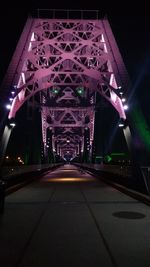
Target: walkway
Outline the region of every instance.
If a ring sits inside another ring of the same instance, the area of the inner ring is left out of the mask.
[[[3,267],[113,267],[150,267],[150,208],[144,204],[122,193],[98,180],[86,173],[80,171],[77,167],[70,165],[66,165],[50,173],[48,173],[39,180],[7,196],[5,204],[5,211],[3,215],[0,219],[0,266]]]

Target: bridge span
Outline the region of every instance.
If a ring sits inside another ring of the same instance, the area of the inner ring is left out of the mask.
[[[5,203],[5,212],[0,218],[0,262],[2,267],[25,267],[30,266],[34,267],[49,266],[61,267],[66,266],[76,267],[80,266],[95,267],[128,267],[148,267],[150,263],[149,251],[150,243],[149,239],[150,233],[149,229],[150,215],[150,211],[149,206],[105,183],[102,176],[95,177],[88,172],[75,165],[66,164],[52,171],[48,171],[38,179],[14,192],[6,196]]]

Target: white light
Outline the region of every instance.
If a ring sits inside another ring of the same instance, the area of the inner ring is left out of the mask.
[[[119,127],[124,127],[124,124],[123,123],[119,123]]]
[[[128,105],[125,105],[123,106],[125,111],[126,110],[128,109]]]
[[[13,91],[11,91],[11,94],[14,95],[16,93]]]
[[[14,123],[10,123],[10,124],[11,127],[15,127],[17,125]]]
[[[118,89],[121,89],[123,87],[119,86],[118,85]]]
[[[122,98],[122,102],[125,102],[127,100],[124,98]]]
[[[13,101],[13,98],[9,98],[10,101]]]
[[[49,145],[45,146],[48,148],[49,148]]]
[[[11,105],[7,104],[6,107],[9,111],[11,109]]]
[[[67,140],[67,143],[70,143],[70,140]]]

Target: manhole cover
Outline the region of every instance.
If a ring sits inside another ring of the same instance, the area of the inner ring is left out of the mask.
[[[121,212],[116,212],[112,214],[114,216],[119,218],[132,219],[141,219],[147,216],[144,215],[144,214],[136,212],[124,211],[119,211]]]

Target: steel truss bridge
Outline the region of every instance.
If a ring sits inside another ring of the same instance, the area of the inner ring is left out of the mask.
[[[99,19],[96,10],[96,19],[83,19],[83,11],[80,19],[71,19],[67,12],[67,19],[40,17],[40,12],[39,10],[36,18],[29,17],[25,25],[19,41],[9,66],[5,77],[1,86],[1,93],[3,101],[8,99],[8,95],[12,94],[10,100],[7,125],[5,125],[4,133],[2,139],[1,154],[4,155],[11,131],[14,125],[14,120],[17,112],[23,105],[26,102],[29,108],[40,107],[41,113],[42,128],[43,148],[44,158],[47,158],[51,151],[63,158],[72,159],[79,155],[81,159],[84,152],[88,153],[88,158],[92,157],[94,133],[96,94],[99,94],[111,104],[118,113],[128,146],[130,146],[130,131],[129,127],[126,123],[127,119],[123,99],[128,93],[130,82],[126,69],[107,18]]]

